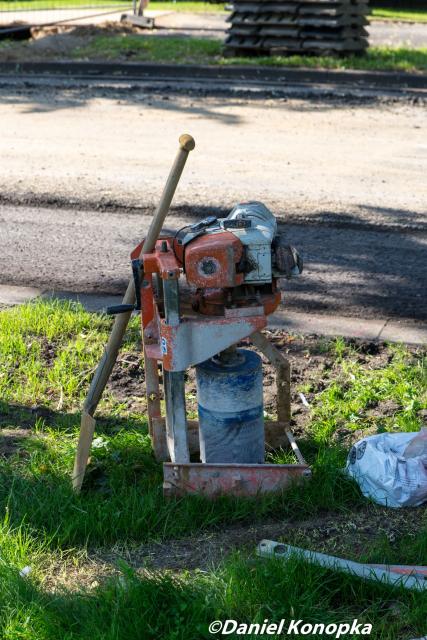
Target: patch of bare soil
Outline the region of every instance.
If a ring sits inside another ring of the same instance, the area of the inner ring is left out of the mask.
[[[270,522],[251,526],[233,526],[191,537],[159,543],[152,543],[136,546],[118,546],[108,549],[96,549],[79,562],[58,562],[49,567],[49,574],[45,581],[45,587],[55,590],[64,586],[71,589],[95,586],[108,577],[120,574],[120,563],[124,562],[138,572],[161,571],[209,570],[217,567],[226,556],[235,551],[253,552],[262,539],[270,539],[356,560],[363,558],[368,548],[385,539],[394,542],[404,536],[415,536],[426,525],[427,511],[424,507],[400,510],[386,509],[372,504],[359,511],[349,514],[330,513],[320,517],[299,521]]]
[[[21,451],[22,441],[31,435],[31,431],[23,428],[9,429],[0,427],[0,458],[8,458]],[[25,454],[27,452],[23,451],[21,452]]]
[[[40,341],[41,351],[41,356],[45,363],[47,367],[52,367],[54,363],[57,354],[58,346],[55,341],[49,340],[45,337],[42,337]]]
[[[311,414],[303,404],[299,392],[300,386],[309,383],[310,391],[304,394],[309,403],[333,380],[339,377],[341,369],[339,364],[330,353],[328,340],[315,335],[293,336],[279,329],[267,331],[268,338],[291,362],[291,375],[292,429],[295,435],[300,436],[306,433]],[[144,371],[141,359],[138,355],[124,353],[117,362],[107,388],[117,400],[125,404],[133,411],[146,410]],[[359,364],[370,369],[384,368],[390,361],[392,357],[390,350],[385,343],[348,339],[346,344],[355,348]],[[275,416],[276,412],[275,368],[263,357],[264,410],[268,415]],[[195,369],[191,367],[186,374],[187,410],[191,416],[197,417],[197,407]],[[393,416],[401,407],[390,399],[367,408],[367,415],[374,418]],[[336,436],[350,446],[354,439],[359,439],[360,433],[343,429]],[[241,347],[252,348],[248,343],[241,343]],[[369,435],[365,429],[362,435]]]
[[[125,352],[118,357],[106,389],[109,391],[117,401],[126,405],[129,410],[136,411],[146,411],[145,384],[145,380],[144,369],[142,359],[142,354]]]
[[[392,417],[400,407],[398,403],[391,399],[387,399],[379,402],[375,405],[371,404],[367,411],[367,415],[373,417]]]
[[[71,26],[59,25],[43,27],[32,27],[30,39],[20,42],[14,42],[12,46],[2,49],[1,56],[2,61],[26,61],[41,62],[53,59],[57,60],[69,58],[76,49],[87,46],[95,37],[120,34],[141,33],[137,28],[119,23],[107,22],[98,25]]]
[[[199,569],[205,570],[219,565],[223,558],[235,550],[253,551],[261,539],[266,538],[355,559],[360,558],[378,542],[385,538],[393,542],[404,536],[416,535],[426,524],[426,508],[394,510],[369,505],[353,513],[328,513],[316,518],[299,521],[271,521],[260,524],[224,527],[221,531],[212,531],[196,536],[159,543],[154,542],[136,546],[116,546],[111,548],[93,550],[83,558],[72,557],[60,560],[47,569],[45,586],[53,591],[64,586],[73,590],[83,586],[95,586],[103,579],[120,573],[119,564],[123,561],[139,572],[162,570],[178,571]],[[309,402],[333,380],[340,375],[340,365],[331,353],[328,340],[314,336],[292,336],[281,330],[268,331],[268,337],[279,350],[290,359],[292,371],[292,428],[297,436],[303,435],[309,425],[310,415],[304,406],[298,393],[298,386],[309,382],[311,386],[306,395]],[[110,393],[132,411],[146,411],[144,371],[140,354],[135,352],[124,352],[119,357],[108,385]],[[392,354],[386,344],[354,340],[347,340],[356,350],[357,359],[366,368],[381,368],[389,363]],[[264,361],[264,387],[266,412],[274,414],[276,398],[273,367]],[[187,406],[189,411],[197,412],[194,368],[187,374]],[[371,416],[391,415],[400,408],[390,400],[368,408]],[[51,358],[51,348],[45,344],[46,360]],[[15,446],[14,435],[8,446]],[[22,434],[28,435],[28,430],[22,430]],[[356,431],[351,437],[359,437]],[[38,406],[38,413],[44,409]]]

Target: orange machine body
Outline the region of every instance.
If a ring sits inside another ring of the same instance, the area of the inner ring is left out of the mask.
[[[181,258],[184,268],[188,284],[197,288],[229,288],[241,285],[244,279],[244,273],[238,272],[243,253],[243,246],[239,239],[227,230],[222,232],[202,236],[195,239],[186,247],[179,250],[175,243],[174,247],[177,255]]]

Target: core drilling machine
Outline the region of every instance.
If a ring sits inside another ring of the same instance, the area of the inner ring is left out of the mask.
[[[292,480],[311,475],[290,430],[290,369],[288,361],[260,331],[267,326],[267,317],[276,310],[282,298],[278,280],[302,273],[302,259],[279,230],[274,215],[260,201],[237,204],[226,218],[210,217],[182,228],[172,235],[161,237],[144,249],[144,240],[130,254],[135,292],[135,305],[124,304],[109,308],[111,314],[128,314],[135,309],[140,310],[141,318],[149,430],[156,459],[164,462],[164,495],[199,493],[212,497],[222,494],[247,495],[281,490]],[[277,391],[277,421],[264,421],[262,359],[254,350],[236,347],[243,341],[251,342],[275,366]],[[185,371],[195,366],[198,407],[198,421],[187,420],[185,393]],[[291,445],[298,464],[265,464],[266,443],[268,447]],[[163,395],[165,408],[163,417],[160,403]]]
[[[136,295],[136,307],[141,313],[149,426],[157,459],[172,461],[164,466],[164,489],[166,493],[201,492],[210,495],[227,492],[249,494],[286,484],[292,475],[308,472],[306,465],[265,465],[262,358],[254,351],[235,347],[240,341],[249,338],[266,353],[264,339],[258,332],[266,326],[268,317],[278,306],[282,298],[277,281],[302,272],[302,261],[295,249],[288,245],[285,235],[278,233],[276,218],[260,201],[238,204],[225,219],[212,216],[183,228],[173,235],[158,240],[152,253],[142,254],[143,242],[131,254]],[[197,449],[197,445],[190,447],[185,402],[185,371],[193,365],[196,370],[200,463],[190,463],[190,449]],[[165,418],[161,416],[159,362],[162,366],[163,392],[165,403]],[[110,314],[129,310],[120,305],[109,309]]]

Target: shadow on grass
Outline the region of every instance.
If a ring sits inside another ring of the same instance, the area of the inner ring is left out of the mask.
[[[284,617],[287,626],[293,617],[310,623],[337,624],[357,619],[360,624],[373,624],[373,637],[385,640],[408,637],[417,637],[424,631],[427,603],[426,594],[412,593],[402,588],[392,588],[307,564],[296,558],[284,562],[276,559],[258,559],[235,555],[227,560],[215,573],[174,575],[167,573],[151,573],[138,576],[123,565],[121,577],[110,579],[94,589],[69,590],[60,588],[51,594],[30,580],[22,580],[12,568],[0,569],[3,587],[0,591],[0,633],[7,626],[9,637],[24,637],[18,633],[25,621],[26,637],[54,640],[58,638],[104,640],[152,639],[177,640],[198,640],[211,637],[207,626],[214,620],[236,619],[241,623],[262,624],[265,619],[278,623]]]
[[[423,631],[427,609],[427,600],[423,594],[409,592],[401,588],[391,588],[306,564],[295,558],[285,562],[233,556],[214,573],[183,575],[179,576],[168,573],[154,573],[138,576],[123,565],[121,577],[112,579],[91,590],[46,592],[35,583],[19,579],[16,571],[0,569],[2,584],[6,586],[0,593],[0,610],[4,611],[0,624],[0,631],[7,626],[11,637],[18,637],[18,629],[22,628],[24,613],[27,636],[53,640],[58,638],[104,640],[152,639],[161,637],[166,640],[198,640],[211,637],[207,627],[212,620],[238,619],[240,623],[262,623],[265,619],[277,623],[284,617],[287,626],[293,617],[310,623],[339,624],[357,618],[359,623],[374,625],[373,637],[385,640],[419,636]]]
[[[336,448],[320,450],[312,441],[300,443],[313,465],[313,479],[300,486],[293,486],[283,493],[251,499],[222,498],[212,501],[195,495],[179,499],[165,499],[162,493],[162,467],[154,460],[150,439],[141,423],[109,417],[97,421],[98,446],[93,448],[83,491],[79,496],[72,491],[70,478],[79,422],[79,414],[63,414],[49,410],[42,420],[25,407],[8,406],[2,403],[0,427],[25,427],[31,437],[20,439],[14,452],[0,462],[0,511],[8,510],[10,524],[18,527],[23,521],[29,530],[41,533],[56,545],[68,547],[78,545],[100,546],[119,541],[142,542],[175,538],[228,524],[260,521],[264,519],[309,517],[327,511],[341,511],[364,504],[356,485],[340,473],[346,455]]]
[[[7,403],[0,400],[0,429],[5,428],[34,429],[41,422],[46,426],[55,431],[61,431],[68,432],[80,427],[81,414],[77,412],[72,413],[60,411],[56,411],[44,405],[37,405],[33,407]],[[133,429],[141,430],[141,421],[131,416],[125,418],[121,418],[114,415],[108,416],[105,415],[97,417],[96,428],[98,434],[108,433],[124,429],[132,430]],[[147,433],[146,424],[142,429],[143,433]]]

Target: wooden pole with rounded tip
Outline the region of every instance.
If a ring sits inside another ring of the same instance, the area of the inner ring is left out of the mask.
[[[131,312],[116,315],[109,339],[95,373],[82,409],[80,433],[73,469],[72,480],[74,490],[78,492],[81,488],[88,460],[95,427],[95,421],[93,416],[112,371],[130,318]],[[190,151],[195,148],[195,142],[191,135],[184,134],[179,137],[179,149],[165,185],[159,204],[155,212],[143,245],[142,254],[152,252],[161,231],[172,200]],[[135,291],[133,278],[129,283],[123,299],[123,304],[135,304]]]

